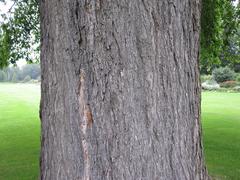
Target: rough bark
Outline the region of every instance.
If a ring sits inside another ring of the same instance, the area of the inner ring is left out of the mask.
[[[73,179],[95,180],[102,179],[129,179],[192,180],[199,180],[208,179],[204,165],[201,141],[199,67],[198,69],[200,0],[77,0],[40,0],[41,22],[41,56],[42,78],[41,117],[42,126],[41,171],[41,179],[45,180],[64,179],[68,180]]]

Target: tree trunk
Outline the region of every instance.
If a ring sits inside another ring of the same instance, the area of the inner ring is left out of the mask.
[[[199,180],[208,179],[204,165],[201,138],[200,111],[200,93],[198,59],[199,47],[199,36],[200,0],[158,0],[50,0],[40,0],[41,20],[41,57],[42,79],[41,116],[42,126],[41,179],[46,180],[62,179],[71,180],[77,179],[90,180],[124,179],[129,180],[143,179],[150,180]]]

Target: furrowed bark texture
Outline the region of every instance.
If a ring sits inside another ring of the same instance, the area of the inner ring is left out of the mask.
[[[42,78],[41,117],[42,124],[41,179],[45,180],[64,179],[68,180],[77,179],[91,180],[124,179],[128,180],[132,179],[189,180],[199,180],[208,179],[204,165],[201,141],[199,71],[198,67],[200,0],[77,0],[40,0],[41,20],[41,56]]]

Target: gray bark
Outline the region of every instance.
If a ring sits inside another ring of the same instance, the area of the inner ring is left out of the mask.
[[[142,179],[151,180],[155,179],[166,180],[199,180],[208,179],[204,165],[201,138],[200,111],[200,93],[198,59],[199,47],[199,36],[200,0],[77,0],[40,0],[41,20],[41,58],[42,78],[41,117],[42,126],[41,147],[41,179],[45,180],[64,179],[68,180],[77,179],[91,180],[106,179],[124,179],[128,180]]]

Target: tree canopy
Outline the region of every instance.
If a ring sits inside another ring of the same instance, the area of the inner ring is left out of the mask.
[[[1,68],[6,66],[10,63],[15,64],[17,60],[23,59],[29,62],[34,62],[39,61],[39,52],[40,30],[39,19],[38,0],[15,0],[12,6],[7,13],[1,15],[3,20],[0,27],[0,66]],[[0,1],[5,2],[5,0]]]
[[[203,0],[202,3],[201,28],[201,42],[200,63],[201,71],[204,73],[208,73],[212,71],[212,69],[218,66],[224,66],[228,65],[232,66],[237,63],[240,63],[240,48],[239,44],[240,36],[240,28],[239,19],[240,21],[239,1],[237,6],[233,6],[233,1],[227,0]]]

